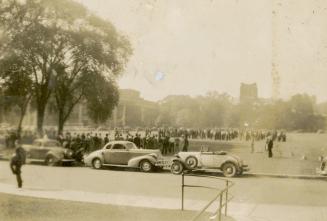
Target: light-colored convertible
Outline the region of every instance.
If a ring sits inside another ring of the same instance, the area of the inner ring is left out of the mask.
[[[148,172],[152,171],[155,167],[164,167],[162,157],[160,150],[143,149],[139,149],[133,142],[125,141],[112,141],[107,144],[101,149],[93,152],[84,158],[84,162],[87,166],[91,166],[95,169],[99,169],[105,166],[125,167],[134,168],[138,168],[144,172]]]
[[[199,170],[222,171],[223,175],[227,177],[232,177],[243,174],[243,172],[249,170],[248,166],[244,164],[242,160],[238,156],[230,155],[223,151],[216,152],[203,151],[199,152],[179,152],[172,161],[171,170],[172,174],[179,174],[186,170]]]

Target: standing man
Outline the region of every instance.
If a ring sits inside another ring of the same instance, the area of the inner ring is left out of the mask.
[[[107,133],[104,138],[104,144],[105,146],[108,142],[109,144],[109,134]]]
[[[25,150],[21,147],[21,143],[20,140],[16,140],[15,143],[15,153],[10,162],[10,167],[12,171],[16,176],[18,187],[18,188],[22,188],[22,184],[23,182],[21,176],[21,168],[24,163],[25,165],[26,159],[26,154]]]
[[[251,140],[251,153],[254,153],[254,148],[255,138],[253,134],[252,133]]]
[[[269,138],[267,146],[268,148],[268,157],[271,158],[272,158],[273,154],[272,152],[273,144],[273,138],[271,138],[273,137]]]
[[[182,151],[185,152],[189,151],[188,150],[189,143],[188,139],[188,135],[186,134],[185,133],[184,143]]]

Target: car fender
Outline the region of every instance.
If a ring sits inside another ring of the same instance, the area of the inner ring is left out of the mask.
[[[95,158],[99,158],[103,165],[104,161],[104,155],[103,151],[98,151],[100,150],[96,151],[95,151],[86,156],[85,155],[83,160],[85,165],[88,166],[92,166],[92,163]]]
[[[185,163],[181,158],[177,157],[175,159],[174,157],[171,161],[172,163],[175,162],[179,162],[185,167],[183,168],[187,168]]]
[[[154,166],[156,162],[156,160],[153,156],[149,155],[143,155],[145,156],[141,156],[135,157],[133,158],[128,161],[128,167],[138,168],[141,161],[144,160],[149,160]]]
[[[227,160],[223,162],[220,166],[221,170],[223,166],[223,165],[227,163],[231,163],[235,165],[238,171],[240,169],[239,165],[237,161],[232,159],[227,159]]]
[[[48,151],[45,158],[46,160],[49,156],[53,156],[55,158],[56,162],[58,162],[62,159],[64,158],[64,154],[62,153],[61,153],[54,151]]]

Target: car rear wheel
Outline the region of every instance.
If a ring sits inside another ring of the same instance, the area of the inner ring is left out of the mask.
[[[55,166],[56,164],[56,158],[54,156],[50,155],[51,156],[47,156],[45,161],[46,165],[51,166]]]
[[[177,175],[182,173],[184,169],[183,165],[182,163],[178,161],[174,161],[171,166],[171,173],[175,174]]]
[[[99,158],[95,158],[92,162],[92,167],[95,169],[101,169],[102,165],[101,160]]]
[[[196,157],[194,156],[190,156],[185,159],[185,164],[186,164],[188,168],[193,169],[195,169],[197,167],[198,163],[198,161]]]
[[[146,160],[142,160],[140,163],[140,170],[143,172],[151,172],[153,170],[153,166],[150,161]]]
[[[236,176],[237,172],[237,166],[236,168],[235,164],[228,162],[229,163],[225,163],[222,168],[223,173],[225,177],[232,177]]]

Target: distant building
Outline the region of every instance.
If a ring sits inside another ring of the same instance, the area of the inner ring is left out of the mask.
[[[258,100],[258,92],[257,85],[256,83],[250,84],[241,83],[240,90],[240,101],[241,103],[248,102],[253,102]]]
[[[114,127],[135,126],[153,126],[157,117],[159,113],[159,108],[158,103],[145,100],[146,99],[141,98],[139,91],[128,89],[120,89],[120,96],[119,103],[113,112],[110,125]]]
[[[120,89],[120,95],[119,102],[116,108],[113,110],[111,118],[107,122],[103,122],[102,124],[113,128],[118,127],[133,126],[131,127],[140,126],[153,126],[159,112],[158,104],[154,102],[148,101],[142,98],[139,91],[128,89]],[[67,125],[91,125],[92,122],[87,115],[86,107],[84,103],[79,103],[74,109],[68,121],[67,120]]]

